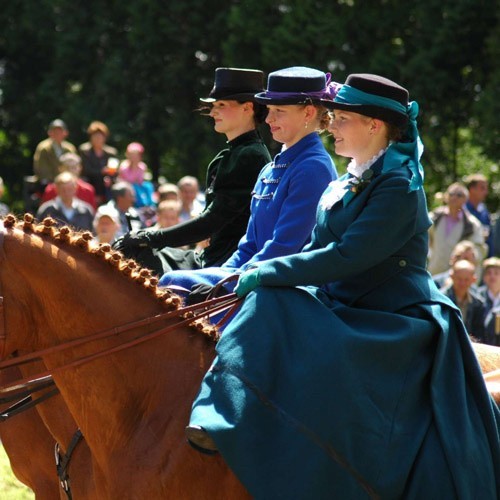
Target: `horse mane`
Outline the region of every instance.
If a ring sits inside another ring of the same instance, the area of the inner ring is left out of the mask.
[[[151,270],[141,267],[135,260],[126,258],[119,252],[112,249],[111,245],[93,242],[93,234],[89,231],[76,231],[67,226],[57,227],[56,222],[52,217],[46,217],[39,224],[31,213],[25,213],[22,220],[11,214],[7,215],[3,220],[3,224],[6,229],[18,229],[29,235],[37,235],[41,237],[50,239],[56,246],[61,247],[65,245],[79,249],[82,253],[91,255],[108,263],[116,272],[124,275],[133,283],[140,286],[162,304],[167,311],[179,311],[179,316],[186,319],[195,315],[192,311],[182,312],[182,298],[167,288],[158,287],[159,279],[152,275]],[[217,341],[220,335],[218,328],[204,319],[194,319],[190,326],[213,341]]]

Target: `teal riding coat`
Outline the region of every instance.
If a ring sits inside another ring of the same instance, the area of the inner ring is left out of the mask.
[[[371,167],[373,174],[362,191],[336,197],[342,182],[349,182],[349,175],[331,184],[321,199],[311,243],[299,254],[267,260],[259,264],[260,286],[248,295],[240,311],[225,330],[217,347],[217,356],[203,383],[192,410],[191,423],[201,425],[210,433],[228,464],[256,499],[455,499],[495,499],[500,497],[500,412],[489,395],[457,307],[438,291],[425,267],[429,221],[423,189],[409,191],[411,173],[405,165],[382,174],[383,156]]]

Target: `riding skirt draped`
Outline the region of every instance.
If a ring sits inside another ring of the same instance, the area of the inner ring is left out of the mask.
[[[249,491],[256,499],[364,499],[368,498],[495,499],[500,493],[497,476],[500,469],[499,431],[500,414],[487,392],[467,334],[455,309],[441,303],[432,302],[407,306],[404,310],[389,312],[346,306],[318,288],[259,287],[247,297],[242,307],[225,331],[217,347],[217,357],[205,378],[192,410],[191,424],[202,425],[212,436],[226,461]]]

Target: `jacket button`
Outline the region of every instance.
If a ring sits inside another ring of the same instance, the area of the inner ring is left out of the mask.
[[[399,261],[399,266],[401,267],[405,267],[407,265],[407,261],[403,259]]]

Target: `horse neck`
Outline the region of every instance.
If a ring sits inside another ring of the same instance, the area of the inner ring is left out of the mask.
[[[19,330],[18,349],[31,351],[138,319],[151,316],[165,311],[159,301],[143,287],[114,269],[102,259],[69,245],[56,245],[53,241],[14,232],[13,237],[6,239],[5,246],[6,259],[2,267],[2,282],[9,284],[5,291],[5,310],[11,319],[15,316],[29,318],[23,323],[32,325],[25,336]]]
[[[104,464],[109,463],[109,456],[120,456],[134,450],[139,456],[149,452],[151,447],[172,439],[172,434],[179,435],[187,420],[190,406],[202,377],[213,357],[213,346],[203,337],[184,328],[147,342],[135,348],[105,357],[85,365],[56,374],[54,379],[72,415],[85,436],[94,456]],[[21,237],[5,245],[8,271],[7,281],[29,289],[17,295],[29,303],[21,304],[30,314],[30,320],[33,324],[30,336],[25,336],[24,350],[33,350],[91,334],[165,311],[156,298],[141,286],[109,267],[107,263],[90,255],[79,254],[80,250],[58,246],[44,240]],[[84,355],[114,342],[109,340],[92,343],[70,353],[59,353],[44,357],[44,361],[49,368],[58,366],[77,354]],[[141,334],[153,327],[145,327],[134,333]],[[14,304],[6,304],[6,310]]]

